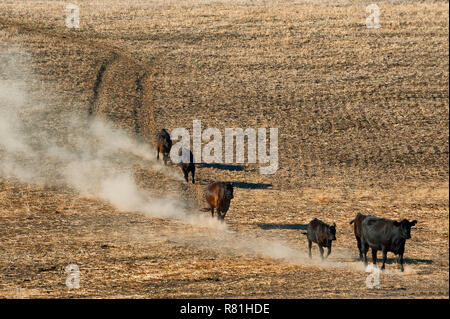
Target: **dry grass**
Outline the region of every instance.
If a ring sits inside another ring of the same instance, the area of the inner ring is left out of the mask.
[[[226,220],[236,239],[279,240],[304,252],[307,246],[300,228],[315,217],[337,224],[337,238],[330,265],[268,258],[219,242],[213,231],[164,219],[146,217],[134,212],[121,212],[95,198],[85,198],[64,187],[29,185],[10,179],[0,179],[0,296],[17,298],[42,297],[204,297],[385,298],[420,297],[443,298],[449,297],[448,114],[448,2],[381,1],[381,29],[365,28],[365,0],[337,3],[333,1],[281,1],[271,4],[255,1],[193,1],[132,1],[77,1],[81,6],[81,30],[64,29],[64,1],[3,1],[0,5],[0,46],[5,49],[16,43],[26,47],[34,60],[33,69],[38,81],[29,82],[34,99],[49,109],[46,129],[64,130],[56,121],[60,108],[109,117],[115,124],[151,142],[156,128],[192,127],[192,119],[201,119],[204,127],[279,127],[280,169],[275,175],[260,175],[253,164],[234,170],[206,167],[198,169],[198,184],[192,186],[170,179],[143,166],[135,171],[141,186],[156,193],[173,192],[201,206],[201,193],[206,184],[214,180],[241,182]],[[364,283],[367,274],[358,269],[356,245],[349,221],[359,212],[394,218],[413,218],[419,221],[406,247],[406,273],[400,274],[394,262],[388,265],[379,290],[368,290]],[[81,290],[68,290],[65,286],[65,267],[74,262],[81,268]],[[106,68],[100,85],[95,85],[102,64]]]

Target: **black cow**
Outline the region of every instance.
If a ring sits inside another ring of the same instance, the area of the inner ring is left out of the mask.
[[[178,165],[181,169],[184,175],[186,182],[188,182],[188,174],[191,173],[192,181],[193,185],[195,182],[195,167],[194,160],[192,152],[188,149],[182,148],[181,150],[180,148],[178,155],[182,157],[182,160]]]
[[[392,220],[371,216],[367,216],[362,223],[361,236],[361,247],[364,257],[364,264],[367,265],[367,252],[370,246],[372,253],[373,264],[376,265],[377,257],[377,251],[381,250],[383,254],[383,259],[382,270],[384,270],[388,251],[393,252],[394,254],[399,256],[398,261],[400,264],[402,273],[404,271],[403,262],[403,257],[406,240],[411,238],[410,231],[412,226],[416,225],[417,221],[416,220],[409,222],[406,218],[399,222]]]
[[[358,213],[356,217],[351,221],[350,220],[350,224],[353,224],[354,222],[354,231],[355,237],[357,241],[357,244],[359,252],[359,260],[362,260],[363,258],[363,254],[361,248],[361,233],[362,221],[368,216]]]
[[[312,259],[311,250],[312,246],[312,242],[317,243],[321,254],[321,258],[324,259],[323,255],[324,251],[323,246],[328,248],[327,254],[325,258],[326,258],[330,255],[332,246],[332,241],[336,239],[336,225],[334,222],[331,226],[315,218],[315,219],[311,220],[307,227],[307,232],[302,234],[307,235],[308,242],[309,256]]]

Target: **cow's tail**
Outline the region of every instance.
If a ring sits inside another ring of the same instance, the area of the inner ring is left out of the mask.
[[[355,221],[355,219],[353,219],[353,220],[349,222],[349,224],[353,224]]]

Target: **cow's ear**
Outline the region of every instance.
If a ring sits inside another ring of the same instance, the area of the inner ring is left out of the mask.
[[[401,223],[396,221],[393,222],[394,226],[398,226],[397,227],[401,225]]]
[[[414,221],[410,222],[410,225],[413,226],[417,224],[417,220],[412,220]]]

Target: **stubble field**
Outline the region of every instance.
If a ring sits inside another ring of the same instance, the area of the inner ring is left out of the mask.
[[[80,29],[65,28],[65,1],[2,1],[0,7],[0,115],[5,117],[0,133],[0,296],[10,298],[34,297],[93,298],[228,297],[279,298],[449,298],[448,109],[448,1],[380,1],[380,28],[366,28],[366,1],[132,1],[80,1]],[[198,164],[196,185],[185,183],[176,165],[165,168],[155,162],[154,137],[158,129],[192,128],[192,120],[201,120],[203,128],[279,128],[279,170],[273,175],[260,175],[257,164]],[[358,213],[419,221],[406,245],[405,272],[401,273],[391,253],[378,290],[366,288],[366,275],[358,254],[350,220]],[[224,225],[209,219],[202,196],[205,186],[216,180],[234,182],[235,194]],[[315,217],[337,225],[337,240],[328,261],[320,262],[317,246],[313,246],[313,260],[307,259],[306,224]],[[72,263],[80,268],[80,289],[67,289],[65,268]],[[130,136],[101,135],[89,123],[98,118]],[[23,150],[18,147],[22,139],[28,144]],[[64,152],[48,145],[65,147]],[[128,172],[132,179],[122,178]]]

